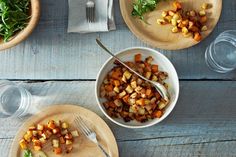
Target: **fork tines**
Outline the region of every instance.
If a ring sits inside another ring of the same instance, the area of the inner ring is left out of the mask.
[[[75,122],[78,127],[84,134],[88,136],[88,135],[92,133],[92,132],[88,127],[80,116],[76,116],[74,122],[75,120]]]
[[[91,23],[94,22],[95,22],[95,3],[93,1],[89,0],[86,4],[86,16],[87,22]]]

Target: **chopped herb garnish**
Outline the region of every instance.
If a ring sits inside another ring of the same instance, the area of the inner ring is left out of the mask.
[[[32,152],[29,150],[25,150],[24,155],[24,157],[33,157]]]
[[[151,11],[152,11],[156,8],[157,4],[160,0],[135,0],[137,1],[133,2],[133,10],[131,14],[133,16],[138,17],[142,20],[144,20],[144,16],[143,15],[148,12]]]

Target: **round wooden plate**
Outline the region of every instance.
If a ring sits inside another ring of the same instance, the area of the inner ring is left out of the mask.
[[[30,118],[22,125],[17,134],[13,142],[10,152],[9,157],[23,157],[23,152],[19,146],[19,142],[27,130],[29,126],[39,123],[43,123],[43,124],[47,123],[49,119],[66,121],[70,124],[71,130],[76,129],[76,127],[73,123],[74,119],[74,114],[80,115],[88,125],[91,128],[96,132],[98,140],[108,153],[112,157],[118,157],[119,155],[118,151],[118,147],[114,136],[112,132],[105,122],[97,115],[91,111],[88,110],[82,107],[70,105],[56,105],[54,106],[48,107],[44,109],[38,114],[35,115]],[[104,157],[101,151],[94,143],[90,141],[80,132],[80,137],[76,138],[73,146],[74,148],[70,154],[55,155],[52,150],[51,142],[50,141],[43,147],[43,151],[47,154],[48,157],[79,157]]]
[[[120,7],[123,18],[129,28],[133,33],[137,37],[144,42],[158,48],[169,50],[175,50],[182,49],[190,47],[199,43],[195,41],[191,38],[187,38],[183,37],[182,33],[172,33],[171,31],[172,25],[158,25],[156,22],[157,19],[161,18],[161,13],[165,10],[169,10],[173,9],[172,5],[173,1],[172,0],[164,1],[158,3],[157,8],[153,11],[149,13],[145,14],[145,20],[150,24],[147,24],[137,18],[131,16],[132,8],[132,4],[135,0],[120,0]],[[209,9],[207,9],[208,22],[207,23],[208,29],[206,32],[202,32],[203,39],[207,37],[213,30],[217,23],[220,17],[222,8],[222,0],[178,0],[182,3],[184,10],[191,10],[193,9],[199,11],[203,3],[207,3],[211,5]]]

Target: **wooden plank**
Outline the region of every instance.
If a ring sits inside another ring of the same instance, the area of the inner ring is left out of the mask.
[[[235,157],[236,152],[235,148],[236,144],[236,141],[217,141],[205,142],[195,143],[175,144],[176,139],[172,138],[171,138],[167,140],[159,139],[155,139],[140,141],[126,141],[118,142],[120,156],[123,157],[123,156],[128,157],[134,157],[132,156],[141,157],[145,156],[148,157],[157,157],[155,156],[162,157],[187,157],[191,156],[193,157],[197,156],[212,157]],[[1,157],[8,157],[8,154],[11,146],[12,140],[13,139],[0,139],[0,147]],[[185,141],[187,140],[185,139],[181,139]]]
[[[201,143],[202,142],[216,141],[235,140],[236,138],[236,124],[235,120],[236,116],[235,112],[236,110],[235,102],[236,98],[234,96],[236,93],[236,82],[230,81],[219,82],[207,81],[181,81],[180,96],[179,100],[174,110],[167,119],[166,119],[161,123],[149,128],[143,129],[126,129],[118,126],[109,121],[102,113],[98,107],[93,93],[94,91],[94,82],[79,82],[76,81],[72,82],[53,82],[31,83],[22,83],[34,96],[35,101],[34,106],[36,108],[41,108],[46,105],[70,103],[71,104],[78,104],[87,108],[95,112],[103,118],[112,129],[117,140],[121,142],[126,141],[156,139],[175,139],[177,144],[183,144],[191,142]],[[13,138],[23,121],[19,119],[18,120],[12,119],[0,119],[0,138]]]
[[[108,57],[95,43],[95,38],[99,36],[105,44],[115,52],[127,47],[138,46],[148,46],[140,41],[129,31],[120,14],[119,5],[119,1],[114,0],[115,14],[116,16],[117,30],[107,33],[75,34],[67,34],[67,1],[63,0],[58,0],[56,4],[54,0],[42,0],[42,14],[39,25],[32,35],[27,40],[21,44],[0,54],[0,79],[72,79],[95,79],[97,72],[101,66]],[[233,72],[226,75],[223,75],[212,72],[208,69],[204,62],[204,51],[211,41],[221,32],[225,30],[232,29],[236,27],[236,1],[228,0],[224,0],[222,16],[218,25],[212,34],[200,44],[188,49],[175,52],[159,50],[164,54],[172,61],[176,68],[181,79],[226,79],[235,80],[236,76]]]

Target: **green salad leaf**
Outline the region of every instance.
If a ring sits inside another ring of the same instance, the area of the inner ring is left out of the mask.
[[[152,11],[156,8],[157,4],[160,0],[135,0],[137,1],[133,2],[133,9],[131,15],[137,17],[138,17],[142,20],[144,20],[144,16],[143,15],[148,12],[151,11]]]
[[[0,35],[4,40],[4,42],[7,42],[11,36],[12,37],[17,31],[19,31],[23,29],[27,26],[28,20],[30,18],[29,13],[30,0],[0,0]]]
[[[25,150],[24,155],[24,157],[33,157],[32,152],[29,150]]]

